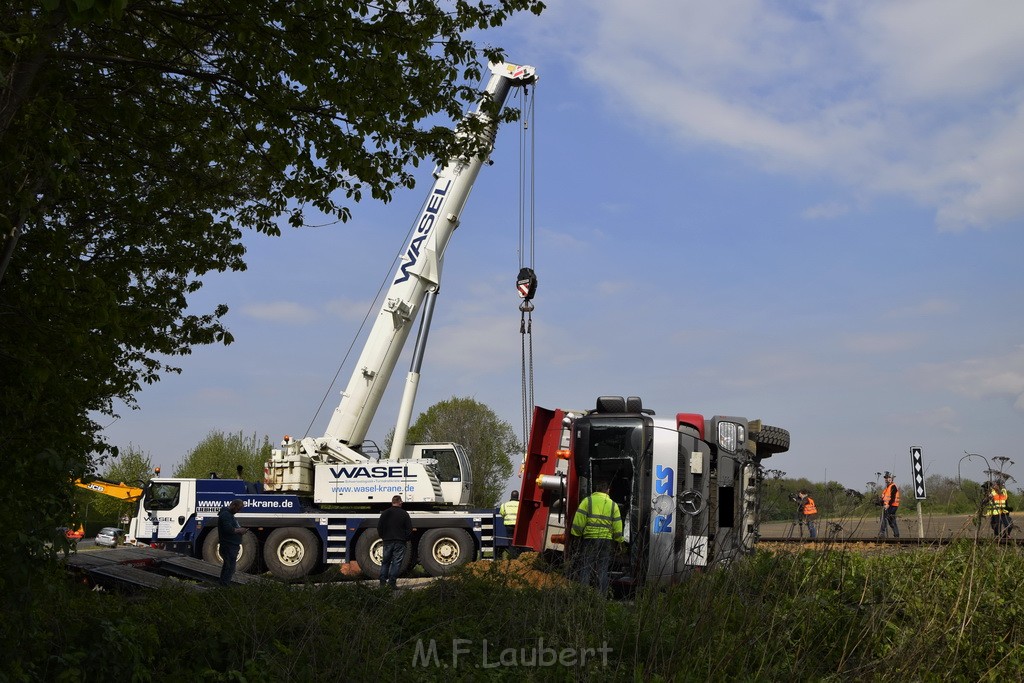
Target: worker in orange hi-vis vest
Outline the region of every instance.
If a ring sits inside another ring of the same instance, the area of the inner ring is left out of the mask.
[[[897,486],[895,485],[893,476],[890,472],[886,472],[884,476],[885,485],[881,497],[881,501],[883,509],[879,536],[883,538],[887,537],[888,528],[891,527],[895,538],[899,538],[900,534],[896,518],[900,502],[900,492]]]
[[[815,539],[817,535],[815,520],[817,515],[817,511],[815,503],[806,489],[801,489],[798,493],[798,499],[799,511],[802,516],[802,519],[806,525],[811,539]]]

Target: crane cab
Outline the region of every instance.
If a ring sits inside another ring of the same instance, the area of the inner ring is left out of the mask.
[[[468,505],[471,497],[473,480],[470,461],[464,447],[454,443],[415,443],[405,449],[411,459],[436,460],[435,469],[440,486],[443,503],[453,505]]]

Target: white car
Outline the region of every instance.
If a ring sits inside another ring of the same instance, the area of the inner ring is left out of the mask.
[[[115,527],[106,527],[101,529],[95,538],[95,543],[98,545],[114,547],[124,543],[125,533],[122,529]]]

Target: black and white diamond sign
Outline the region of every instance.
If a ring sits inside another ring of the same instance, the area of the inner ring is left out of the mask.
[[[912,475],[915,491],[915,497],[918,501],[926,499],[925,477],[922,456],[922,448],[915,446],[910,448],[910,452],[912,461]]]

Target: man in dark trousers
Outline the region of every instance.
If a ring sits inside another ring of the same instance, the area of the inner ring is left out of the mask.
[[[412,535],[412,525],[410,515],[402,507],[402,497],[396,494],[392,500],[392,505],[381,514],[376,528],[383,543],[383,553],[381,565],[380,586],[396,588],[398,576],[401,570],[406,550],[406,545]]]
[[[897,514],[900,502],[900,492],[898,488],[895,484],[893,475],[887,471],[884,476],[885,486],[882,493],[881,498],[883,509],[879,536],[883,538],[887,537],[887,533],[889,526],[893,531],[895,538],[900,538],[900,533],[897,521]]]
[[[499,509],[499,513],[502,517],[504,526],[507,533],[509,545],[512,543],[519,506],[519,491],[512,491],[510,499],[502,504]]]
[[[817,511],[815,503],[806,489],[802,489],[797,493],[798,508],[798,512],[803,523],[805,523],[808,529],[810,538],[815,540],[817,534],[815,521],[817,516]]]
[[[571,531],[572,536],[579,538],[580,583],[589,586],[591,576],[596,575],[598,591],[602,597],[607,595],[609,584],[609,568],[614,545],[623,542],[623,524],[619,507],[609,496],[611,488],[609,481],[599,480],[594,482],[593,493],[581,502],[574,516]]]
[[[223,586],[229,586],[236,567],[237,558],[241,545],[241,538],[246,532],[246,528],[241,528],[235,516],[244,506],[243,500],[235,499],[219,511],[218,518],[219,552],[222,559],[222,567],[219,582]]]

